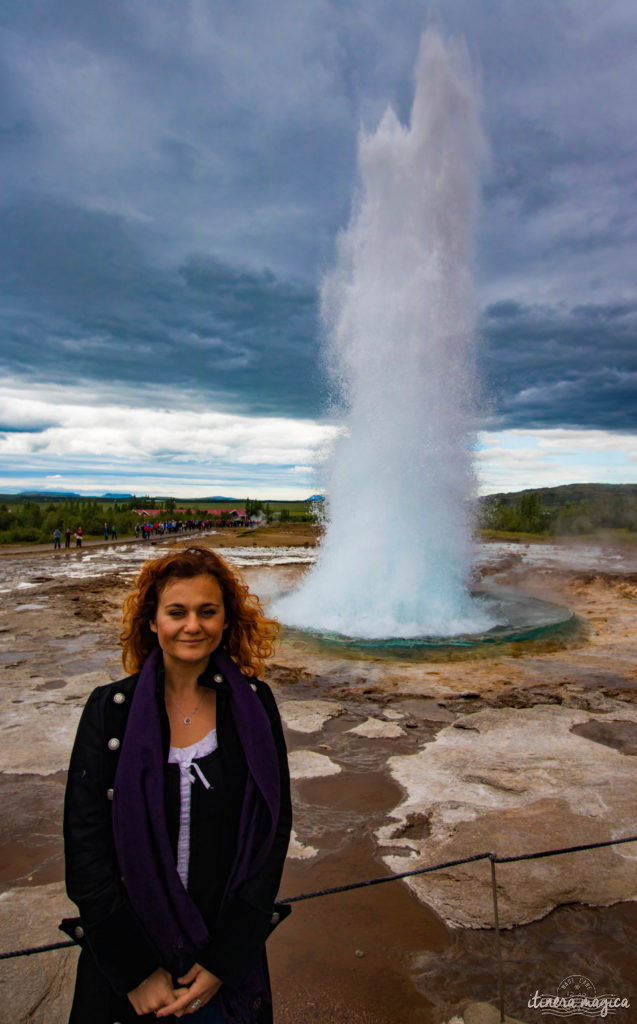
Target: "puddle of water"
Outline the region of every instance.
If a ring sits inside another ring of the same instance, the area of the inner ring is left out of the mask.
[[[362,815],[369,820],[369,815],[381,813],[397,804],[401,796],[400,787],[382,773],[378,772],[356,775],[349,773],[345,776],[333,776],[299,781],[298,786],[305,802],[329,808],[333,812],[343,811],[353,813],[357,818]]]
[[[0,802],[3,808],[4,823],[0,843],[0,888],[7,889],[19,885],[37,885],[62,880],[64,876],[63,845],[61,831],[64,792],[66,773],[60,772],[47,776],[24,774],[0,774]]]
[[[277,1019],[284,1023],[333,1021],[342,1024],[432,1024],[431,1005],[413,986],[409,963],[419,951],[442,952],[451,941],[447,927],[428,908],[421,906],[402,883],[391,883],[311,900],[294,905],[291,917],[274,933],[268,943]],[[346,849],[309,861],[287,861],[280,893],[285,896],[379,876],[386,873],[374,856],[371,841],[360,833],[350,838]]]
[[[110,572],[134,576],[144,562],[150,559],[159,557],[167,548],[163,543],[151,547],[128,545],[75,553],[71,556],[53,561],[46,555],[27,559],[7,557],[0,562],[0,595],[37,586],[44,582],[51,582],[61,579],[84,579],[96,576],[102,577]],[[309,565],[315,560],[315,550],[295,547],[223,547],[223,557],[232,564],[246,567],[298,565]]]
[[[613,748],[628,756],[637,756],[637,723],[629,720],[612,720],[608,721],[590,720],[584,723],[573,725],[570,730],[572,733],[583,736],[593,741]]]
[[[633,1002],[637,939],[637,906],[633,903],[622,903],[606,908],[585,907],[580,905],[560,907],[541,921],[501,933],[505,1013],[513,1018],[538,1024],[544,1019],[539,1010],[529,1011],[528,1000],[537,990],[541,994],[555,995],[561,980],[573,975],[582,975],[592,982],[598,993],[617,994]],[[494,930],[458,930],[451,932],[451,943],[442,953],[432,956],[427,950],[414,959],[414,976],[418,989],[435,1004],[437,1021],[448,1020],[460,1005],[468,1001],[488,1001],[497,1005],[497,966]],[[628,1024],[627,1011],[617,1019]],[[557,1022],[564,1019],[550,1015],[549,1020]]]

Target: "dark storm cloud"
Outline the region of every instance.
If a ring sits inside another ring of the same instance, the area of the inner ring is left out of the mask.
[[[613,303],[606,305],[587,303],[568,310],[544,307],[525,307],[514,301],[501,301],[485,310],[482,327],[485,340],[486,377],[491,382],[494,425],[503,428],[591,427],[624,432],[637,431],[637,304]]]
[[[10,379],[92,386],[97,406],[107,392],[132,405],[146,386],[165,395],[165,405],[207,407],[269,415],[316,416],[324,406],[317,361],[316,290],[333,256],[336,233],[346,224],[356,176],[355,155],[358,128],[374,127],[388,102],[407,118],[418,42],[429,8],[419,0],[279,1],[274,7],[256,0],[112,0],[107,4],[93,0],[32,1],[4,5],[0,43],[4,166],[1,239],[4,269],[2,368]],[[481,74],[491,155],[478,240],[486,386],[494,423],[521,426],[567,425],[625,431],[635,426],[635,316],[633,308],[637,200],[633,184],[637,144],[634,59],[637,16],[634,0],[512,3],[501,0],[442,0],[438,5],[443,30],[464,37]]]
[[[12,241],[5,259],[11,270],[13,302],[4,313],[2,364],[6,375],[17,374],[33,382],[106,381],[130,390],[156,386],[165,387],[165,404],[193,403],[200,408],[213,401],[217,408],[266,415],[312,416],[320,412],[316,360],[316,315],[314,290],[302,284],[279,280],[272,272],[254,272],[204,256],[191,256],[174,272],[153,267],[139,253],[131,227],[110,217],[50,203],[39,209],[31,205],[10,211],[0,225],[1,237]]]

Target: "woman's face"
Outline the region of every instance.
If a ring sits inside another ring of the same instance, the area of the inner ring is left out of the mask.
[[[150,629],[156,633],[163,653],[166,668],[201,665],[202,671],[211,654],[220,646],[226,621],[222,590],[215,577],[203,574],[189,579],[175,579],[168,582],[160,593],[155,619],[150,622]]]

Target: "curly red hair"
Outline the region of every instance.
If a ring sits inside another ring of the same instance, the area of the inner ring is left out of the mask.
[[[150,653],[158,645],[157,634],[150,629],[150,622],[155,620],[160,593],[170,580],[187,579],[202,575],[209,575],[217,581],[222,590],[227,626],[225,633],[224,646],[241,671],[249,677],[262,675],[265,660],[272,656],[280,631],[278,621],[265,617],[259,600],[229,565],[212,550],[198,547],[174,549],[164,555],[145,564],[136,581],[136,589],[125,599],[122,618],[123,626],[120,637],[123,647],[122,659],[125,670],[132,673],[139,671]]]

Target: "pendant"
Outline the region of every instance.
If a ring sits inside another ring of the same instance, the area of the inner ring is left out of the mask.
[[[189,725],[191,724],[192,720],[190,716],[185,716],[183,722],[184,720],[184,724],[188,726]]]

